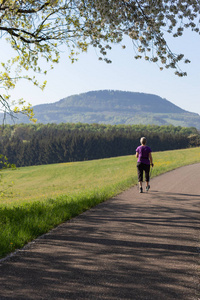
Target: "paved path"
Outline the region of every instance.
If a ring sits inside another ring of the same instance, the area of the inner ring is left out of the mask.
[[[0,263],[0,300],[11,299],[35,299],[54,299],[58,300],[65,299],[105,299],[116,300],[120,299],[141,300],[170,300],[174,299],[185,300],[195,300],[200,299],[200,294],[198,288],[198,279],[199,239],[198,235],[200,191],[200,164],[184,167],[155,178],[151,182],[151,190],[147,193],[139,194],[136,187],[131,189],[63,224],[27,247],[25,251],[20,251],[9,260]]]

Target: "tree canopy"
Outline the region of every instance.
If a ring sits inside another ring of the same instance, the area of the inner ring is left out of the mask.
[[[169,47],[167,42],[166,35],[169,34],[175,38],[183,35],[185,29],[188,28],[199,34],[199,22],[200,5],[199,0],[162,0],[134,0],[40,0],[36,1],[32,0],[0,0],[0,38],[5,39],[16,52],[16,56],[11,58],[6,62],[1,62],[0,77],[0,86],[4,92],[0,94],[0,100],[6,111],[10,111],[10,101],[9,90],[15,87],[16,82],[22,78],[33,81],[34,85],[40,85],[35,76],[30,76],[31,70],[37,73],[46,73],[47,71],[41,69],[41,58],[53,67],[53,64],[59,62],[60,45],[65,45],[69,51],[69,57],[73,63],[77,58],[79,52],[87,51],[88,47],[92,46],[96,48],[99,55],[99,59],[111,64],[108,51],[112,49],[112,43],[123,43],[123,38],[126,34],[133,42],[136,59],[144,58],[144,59],[158,64],[161,70],[164,68],[170,68],[175,69],[175,74],[179,76],[188,75],[180,69],[178,64],[181,60],[188,64],[190,59],[184,58],[184,54],[180,53],[176,54]],[[23,100],[20,100],[21,109],[16,106],[12,111],[17,112],[21,111],[33,119],[33,114],[31,109],[31,105],[25,105]],[[40,87],[44,88],[45,82]],[[27,74],[23,72],[27,70]]]
[[[0,132],[0,152],[7,157],[10,163],[15,163],[17,167],[35,165],[89,160],[128,155],[133,155],[138,145],[141,136],[147,136],[151,147],[152,151],[162,151],[180,149],[191,147],[196,147],[200,145],[200,136],[197,130],[193,127],[167,126],[145,125],[114,125],[77,123],[43,124],[34,124],[6,125],[4,130]],[[0,155],[0,168],[1,166],[1,157]]]

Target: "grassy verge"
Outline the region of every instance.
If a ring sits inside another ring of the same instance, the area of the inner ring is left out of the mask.
[[[133,156],[120,157],[91,161],[21,168],[15,171],[4,171],[5,180],[9,182],[14,181],[12,193],[12,197],[0,200],[0,259],[16,249],[20,248],[30,241],[48,231],[64,221],[68,220],[103,201],[104,201],[137,183],[136,160]],[[153,177],[184,165],[200,162],[200,148],[192,148],[194,149],[160,152],[153,154],[155,165],[152,174]]]

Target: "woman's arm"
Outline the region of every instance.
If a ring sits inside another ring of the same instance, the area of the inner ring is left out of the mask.
[[[149,156],[150,163],[153,167],[153,158],[151,153],[150,151]]]
[[[135,156],[136,156],[137,159],[139,157],[139,153],[137,151]]]

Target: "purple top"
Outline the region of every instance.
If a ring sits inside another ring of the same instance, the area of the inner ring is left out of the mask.
[[[138,162],[140,162],[146,164],[150,164],[149,155],[150,152],[152,152],[151,148],[147,146],[142,146],[142,145],[138,147],[137,146],[136,153],[137,151],[139,155],[137,163]]]

